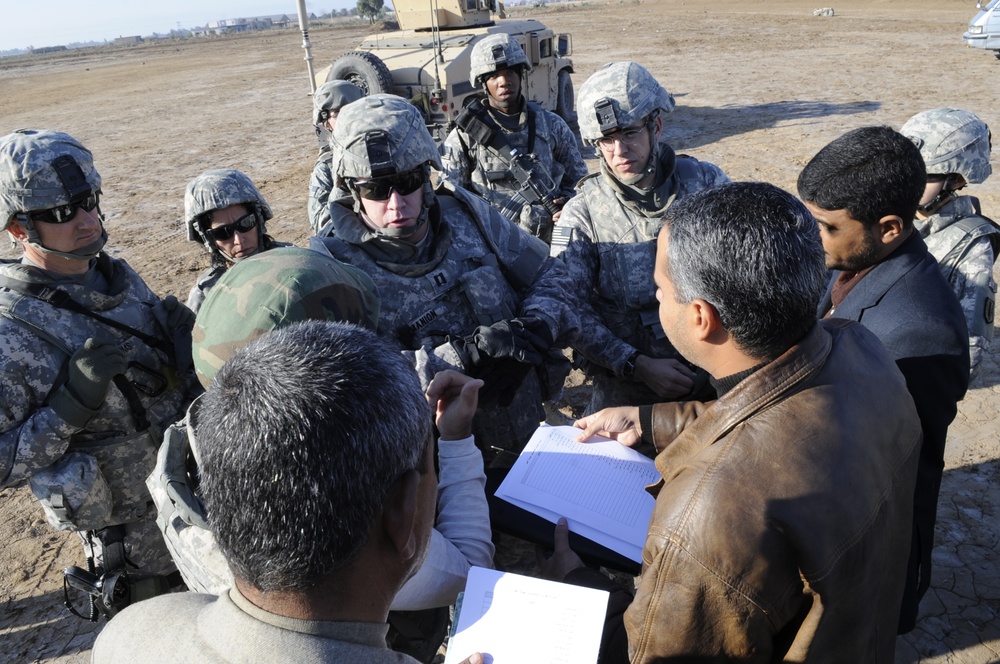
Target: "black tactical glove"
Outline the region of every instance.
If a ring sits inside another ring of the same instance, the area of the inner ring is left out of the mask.
[[[68,378],[64,386],[54,394],[49,403],[53,411],[70,424],[83,428],[105,401],[110,383],[115,375],[124,374],[127,368],[127,361],[123,352],[114,342],[89,338],[70,358],[67,366]]]
[[[71,356],[68,368],[68,378],[65,388],[84,406],[93,410],[99,409],[105,400],[112,378],[118,374],[124,374],[127,368],[127,360],[122,350],[112,341],[90,338]]]
[[[176,332],[182,330],[190,334],[195,322],[195,314],[184,304],[178,301],[176,297],[171,294],[162,299],[167,318],[167,325],[170,330]]]
[[[506,358],[530,365],[540,365],[544,358],[544,354],[551,345],[551,335],[545,322],[536,317],[525,317],[499,321],[490,326],[479,326],[472,335],[451,341],[467,368],[478,367],[499,359]]]
[[[196,317],[192,310],[182,303],[173,295],[169,295],[162,299],[163,308],[166,313],[166,319],[167,331],[170,336],[169,341],[174,345],[175,364],[177,369],[182,372],[186,372],[193,367],[192,354],[192,332]]]

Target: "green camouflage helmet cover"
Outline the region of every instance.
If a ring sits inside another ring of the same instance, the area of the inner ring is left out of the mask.
[[[581,136],[584,140],[593,142],[612,132],[637,124],[655,112],[672,112],[675,105],[674,99],[644,67],[634,62],[617,62],[607,64],[590,76],[580,89],[578,115]],[[601,114],[604,110],[603,123]]]
[[[321,320],[353,323],[374,330],[377,326],[380,304],[374,283],[364,272],[340,262],[328,255],[303,248],[283,247],[260,253],[237,263],[227,271],[210,291],[198,313],[192,336],[194,366],[200,382],[207,388],[223,364],[245,345],[268,332],[300,321]]]
[[[470,76],[475,85],[481,85],[481,78],[498,70],[522,68],[526,71],[531,71],[532,67],[519,43],[511,35],[504,33],[489,35],[476,43],[471,53]]]
[[[21,129],[0,138],[0,222],[5,231],[13,215],[19,212],[50,209],[70,203],[70,195],[52,163],[61,156],[69,156],[80,169],[92,192],[101,190],[101,178],[94,166],[92,153],[74,138],[63,132],[44,130]]]
[[[440,171],[442,166],[438,150],[426,127],[423,117],[418,109],[401,97],[387,93],[367,96],[342,108],[332,138],[333,162],[338,164],[336,178],[370,178],[407,172],[429,163]]]
[[[991,175],[992,169],[990,164],[991,136],[988,126],[971,111],[949,108],[938,108],[919,113],[908,120],[901,129],[901,133],[911,139],[917,146],[925,162],[927,174],[959,174],[970,184],[979,184]]]
[[[264,223],[273,217],[271,209],[250,178],[242,172],[234,169],[207,170],[189,182],[185,191],[185,222],[188,240],[204,243],[210,249],[215,245],[204,237],[199,226],[199,220],[204,214],[238,204],[247,205],[252,209],[256,205],[261,215],[261,233],[267,233]]]
[[[314,111],[313,118],[314,124],[320,125],[327,120],[326,115],[332,111],[338,111],[344,106],[363,97],[364,93],[359,87],[347,81],[337,79],[326,82],[317,89],[313,98],[313,107]]]

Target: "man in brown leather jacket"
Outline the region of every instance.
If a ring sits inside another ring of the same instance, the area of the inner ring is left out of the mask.
[[[640,662],[660,661],[823,662],[891,662],[910,540],[912,497],[921,436],[919,420],[902,376],[877,339],[858,323],[816,320],[816,306],[825,283],[824,254],[814,219],[792,195],[765,183],[736,183],[693,195],[672,206],[659,237],[655,271],[661,323],[677,349],[712,375],[719,397],[712,403],[666,403],[648,407],[608,409],[581,420],[582,439],[596,433],[614,436],[623,444],[652,443],[663,480],[652,488],[656,503],[643,553],[643,571],[634,599],[619,589],[611,600],[602,661],[625,661]],[[596,572],[583,567],[567,545],[563,526],[547,570],[551,576],[583,585],[614,587]]]

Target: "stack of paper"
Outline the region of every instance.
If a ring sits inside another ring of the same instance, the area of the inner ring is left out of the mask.
[[[584,664],[597,662],[609,592],[538,579],[472,566],[453,635],[449,642],[445,664],[457,664],[475,652],[483,653],[488,664]]]
[[[575,442],[581,431],[572,427],[541,426],[535,433],[496,492],[496,496],[555,523],[560,516],[567,519],[570,530],[613,550],[634,561],[641,562],[641,554],[655,500],[644,488],[661,478],[652,459],[607,438],[595,437],[585,443]]]

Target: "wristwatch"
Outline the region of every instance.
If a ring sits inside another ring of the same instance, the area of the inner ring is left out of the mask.
[[[636,362],[641,353],[639,351],[635,351],[628,357],[622,367],[621,374],[623,378],[630,379],[634,377],[636,366]]]

